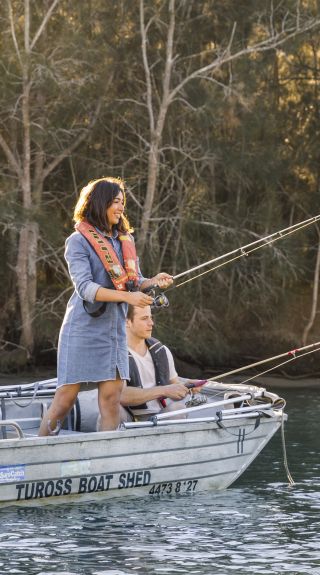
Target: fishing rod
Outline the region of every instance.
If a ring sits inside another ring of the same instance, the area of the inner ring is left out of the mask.
[[[234,369],[207,380],[208,381],[217,381],[231,375],[233,375],[241,372],[264,364],[273,361],[289,356],[289,359],[285,363],[286,363],[304,355],[307,355],[307,353],[312,353],[319,350],[320,352],[320,341],[315,343],[311,344],[282,353],[272,357],[267,358],[263,360],[255,362],[239,368]],[[296,355],[307,350],[313,350],[301,355]],[[274,369],[280,366],[275,366],[270,369]]]
[[[317,351],[320,351],[320,346],[318,349],[310,350],[303,353],[301,355],[292,357],[270,368],[252,376],[242,381],[241,380],[241,385],[246,383],[256,378],[264,375],[268,373],[293,361],[297,359],[313,353]]]
[[[166,292],[170,291],[204,275],[238,259],[246,256],[255,251],[273,243],[306,227],[311,225],[320,220],[320,214],[288,227],[264,237],[238,248],[200,264],[173,276],[174,281],[201,269],[212,264],[221,263],[209,269],[165,290]],[[220,261],[229,258],[225,261]]]

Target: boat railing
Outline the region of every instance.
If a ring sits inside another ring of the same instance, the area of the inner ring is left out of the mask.
[[[253,394],[241,394],[235,397],[225,399],[224,397],[222,400],[210,403],[210,402],[199,406],[195,408],[193,407],[187,407],[183,409],[157,414],[157,420],[171,419],[174,416],[180,416],[186,414],[194,413],[196,411],[204,411],[209,410],[211,411],[217,407],[221,408],[225,408],[226,405],[234,405],[235,401],[240,402],[246,402],[244,401],[255,399],[263,396],[264,391],[259,391]]]
[[[2,433],[3,439],[8,439],[7,434],[7,427],[9,427],[13,428],[16,432],[19,439],[21,439],[25,437],[23,431],[20,426],[16,421],[12,420],[1,420],[0,422],[0,426],[2,429]]]
[[[177,426],[186,425],[191,426],[198,423],[210,423],[214,422],[218,423],[221,428],[222,426],[222,422],[243,419],[251,419],[255,420],[261,416],[261,412],[255,411],[248,414],[244,413],[240,413],[223,417],[200,417],[189,419],[184,419],[160,420],[158,422],[155,416],[152,420],[136,422],[126,422],[122,424],[124,428],[129,429],[133,428],[146,427],[166,426],[173,425]],[[252,423],[255,425],[255,422]]]
[[[37,435],[41,421],[49,406],[55,394],[57,383],[57,378],[50,379],[23,384],[0,386],[0,421],[11,419],[19,423],[25,434],[30,435]],[[65,420],[63,427],[64,430],[73,430],[80,431],[80,420],[81,416],[78,398]],[[5,426],[0,429],[0,439],[5,437]]]
[[[26,384],[9,385],[7,386],[1,385],[0,390],[0,398],[8,398],[30,397],[48,394],[49,395],[54,394],[56,387],[57,382],[56,377],[52,379],[44,380]]]

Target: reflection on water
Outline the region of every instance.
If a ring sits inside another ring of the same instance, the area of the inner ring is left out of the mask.
[[[221,574],[234,573],[238,575],[281,574],[309,574],[320,575],[320,498],[319,423],[320,393],[308,390],[284,392],[288,402],[289,420],[286,429],[287,447],[290,470],[297,484],[292,488],[288,487],[282,461],[281,437],[279,433],[235,486],[223,492],[210,492],[173,498],[116,500],[102,503],[22,509],[8,508],[0,512],[0,574],[52,575],[79,575],[186,574]]]

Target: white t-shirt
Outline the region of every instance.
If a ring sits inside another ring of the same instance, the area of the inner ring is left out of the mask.
[[[156,385],[156,381],[155,368],[149,348],[144,356],[142,356],[129,347],[129,351],[132,355],[135,361],[140,375],[141,383],[143,388],[151,388]],[[165,346],[163,346],[166,352],[168,360],[169,366],[169,381],[177,377],[177,373],[175,369],[174,360],[171,351]],[[158,413],[161,409],[161,405],[158,400],[152,400],[147,402],[148,412],[149,410],[154,413]]]

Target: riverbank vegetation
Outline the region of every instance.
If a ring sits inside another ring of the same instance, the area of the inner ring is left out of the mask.
[[[90,179],[106,175],[125,177],[128,189],[128,215],[133,226],[145,276],[164,269],[173,275],[320,212],[320,99],[320,21],[318,0],[203,0],[136,0],[72,2],[65,0],[7,0],[1,16],[0,208],[1,254],[0,370],[23,367],[29,362],[54,362],[59,328],[72,289],[63,257],[64,239],[72,231],[71,212],[80,189]],[[209,367],[244,362],[319,339],[317,285],[320,265],[320,232],[317,224],[170,292],[170,308],[156,314],[157,333],[181,359]]]

